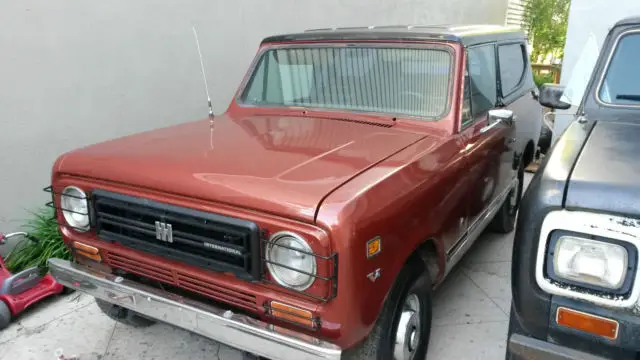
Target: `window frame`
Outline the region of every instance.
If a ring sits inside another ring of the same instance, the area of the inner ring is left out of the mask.
[[[296,43],[274,44],[262,46],[254,57],[245,76],[242,81],[234,98],[236,105],[242,108],[255,108],[307,109],[324,112],[349,113],[351,112],[364,115],[382,117],[389,117],[401,119],[423,121],[438,121],[444,119],[451,113],[454,86],[454,79],[456,59],[456,53],[454,47],[448,44],[430,42],[410,43],[404,42],[400,43],[388,42],[370,42],[348,41],[343,42],[335,41],[330,41],[318,43]],[[247,85],[252,82],[262,58],[267,51],[285,48],[338,48],[336,47],[377,48],[406,48],[444,51],[448,53],[450,58],[450,68],[447,89],[447,100],[443,112],[436,116],[419,116],[402,113],[394,113],[363,111],[344,109],[321,108],[302,106],[295,106],[263,104],[256,105],[245,103],[242,98],[247,90]]]
[[[596,87],[594,96],[596,101],[600,106],[613,108],[620,108],[635,109],[640,108],[640,104],[635,105],[631,104],[615,104],[606,102],[601,99],[600,95],[604,81],[608,72],[610,68],[611,63],[615,54],[618,49],[619,43],[623,37],[633,34],[640,35],[640,29],[634,28],[622,32],[617,36],[615,41],[608,55],[607,60],[601,73],[598,82],[598,86]]]
[[[474,48],[486,46],[493,46],[494,54],[494,64],[496,75],[496,95],[495,93],[496,102],[487,112],[492,109],[496,108],[501,101],[502,100],[500,96],[501,90],[499,73],[499,69],[497,49],[498,41],[489,41],[487,42],[475,44],[470,46],[465,49],[467,51]],[[479,114],[474,113],[473,108],[473,101],[471,101],[471,112],[473,120],[470,124],[475,123],[476,119]],[[467,52],[466,62],[466,66],[467,72],[469,67],[469,57]],[[469,75],[470,83],[471,79]]]
[[[528,55],[526,49],[526,44],[522,41],[516,40],[514,41],[509,41],[501,42],[496,44],[496,58],[497,74],[498,96],[498,100],[501,101],[513,95],[522,88],[525,82],[527,72],[527,68],[529,64]],[[523,59],[523,69],[518,82],[511,92],[507,93],[508,94],[503,93],[502,78],[500,63],[500,59],[499,50],[500,46],[514,45],[515,44],[519,45]]]
[[[470,112],[469,110],[470,118],[467,122],[463,121],[462,117],[463,115],[461,111],[460,115],[460,131],[463,131],[474,124],[476,120],[475,116],[473,114],[473,105],[471,100],[470,83],[470,75],[465,77],[465,73],[468,73],[468,62],[469,60],[467,48],[464,48],[465,56],[464,71],[461,76],[462,76],[462,104],[460,104],[464,106],[464,100],[466,91],[469,91],[469,104]],[[464,80],[469,79],[469,84]]]

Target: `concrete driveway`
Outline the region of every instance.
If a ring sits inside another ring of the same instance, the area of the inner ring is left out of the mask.
[[[190,360],[194,359],[223,360],[242,359],[240,352],[221,344],[164,324],[157,324],[147,329],[137,329],[116,323],[101,313],[92,298],[77,294],[55,298],[38,305],[17,319],[11,326],[0,333],[0,360],[55,360],[55,351],[61,349],[65,356],[77,355],[80,360],[107,359],[134,359],[149,360],[153,359]],[[484,234],[436,292],[434,297],[433,326],[427,360],[464,359],[497,359],[504,358],[509,309],[511,300],[510,283],[511,256],[513,237],[513,233],[505,235]],[[527,174],[527,185],[531,176]]]

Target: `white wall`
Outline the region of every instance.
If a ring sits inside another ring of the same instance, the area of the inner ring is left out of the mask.
[[[567,36],[565,45],[561,79],[560,84],[567,85],[575,67],[581,57],[581,53],[591,35],[593,35],[599,48],[601,47],[610,28],[622,18],[640,15],[640,0],[571,0]],[[556,136],[562,133],[573,119],[566,114],[575,113],[575,108],[567,111],[557,111],[560,115],[556,117],[555,127],[554,131]]]
[[[226,107],[263,37],[276,33],[296,31],[317,27],[358,25],[412,23],[488,23],[501,24],[505,22],[506,0],[293,0],[216,0],[150,1],[128,0],[92,1],[82,0],[0,0],[0,186],[0,232],[15,229],[23,222],[26,209],[35,209],[48,198],[39,190],[49,183],[50,168],[56,157],[64,151],[125,134],[195,119],[206,116],[206,103],[191,26],[197,24],[216,113],[222,112]]]

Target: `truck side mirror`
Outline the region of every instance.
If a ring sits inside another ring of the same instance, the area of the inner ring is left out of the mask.
[[[565,110],[570,108],[571,104],[561,101],[561,97],[565,89],[565,86],[554,84],[548,83],[542,85],[540,89],[539,99],[539,103],[544,106],[549,108]]]

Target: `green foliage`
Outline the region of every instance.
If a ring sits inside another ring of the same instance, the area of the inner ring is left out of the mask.
[[[554,74],[550,72],[545,74],[539,74],[534,72],[533,74],[534,80],[535,83],[538,88],[543,84],[548,83],[555,83]]]
[[[525,0],[524,21],[523,26],[533,44],[533,50],[531,54],[532,61],[537,61],[540,56],[546,56],[551,53],[557,58],[562,58],[565,44],[570,3],[570,0]]]
[[[6,264],[9,270],[14,273],[36,266],[40,268],[43,274],[47,271],[47,259],[52,258],[72,259],[70,252],[64,243],[58,228],[58,224],[52,219],[54,214],[53,209],[47,208],[43,208],[38,212],[32,214],[32,218],[28,220],[24,227],[25,231],[39,239],[40,241],[36,242],[25,239],[20,241],[8,255],[6,259]]]

